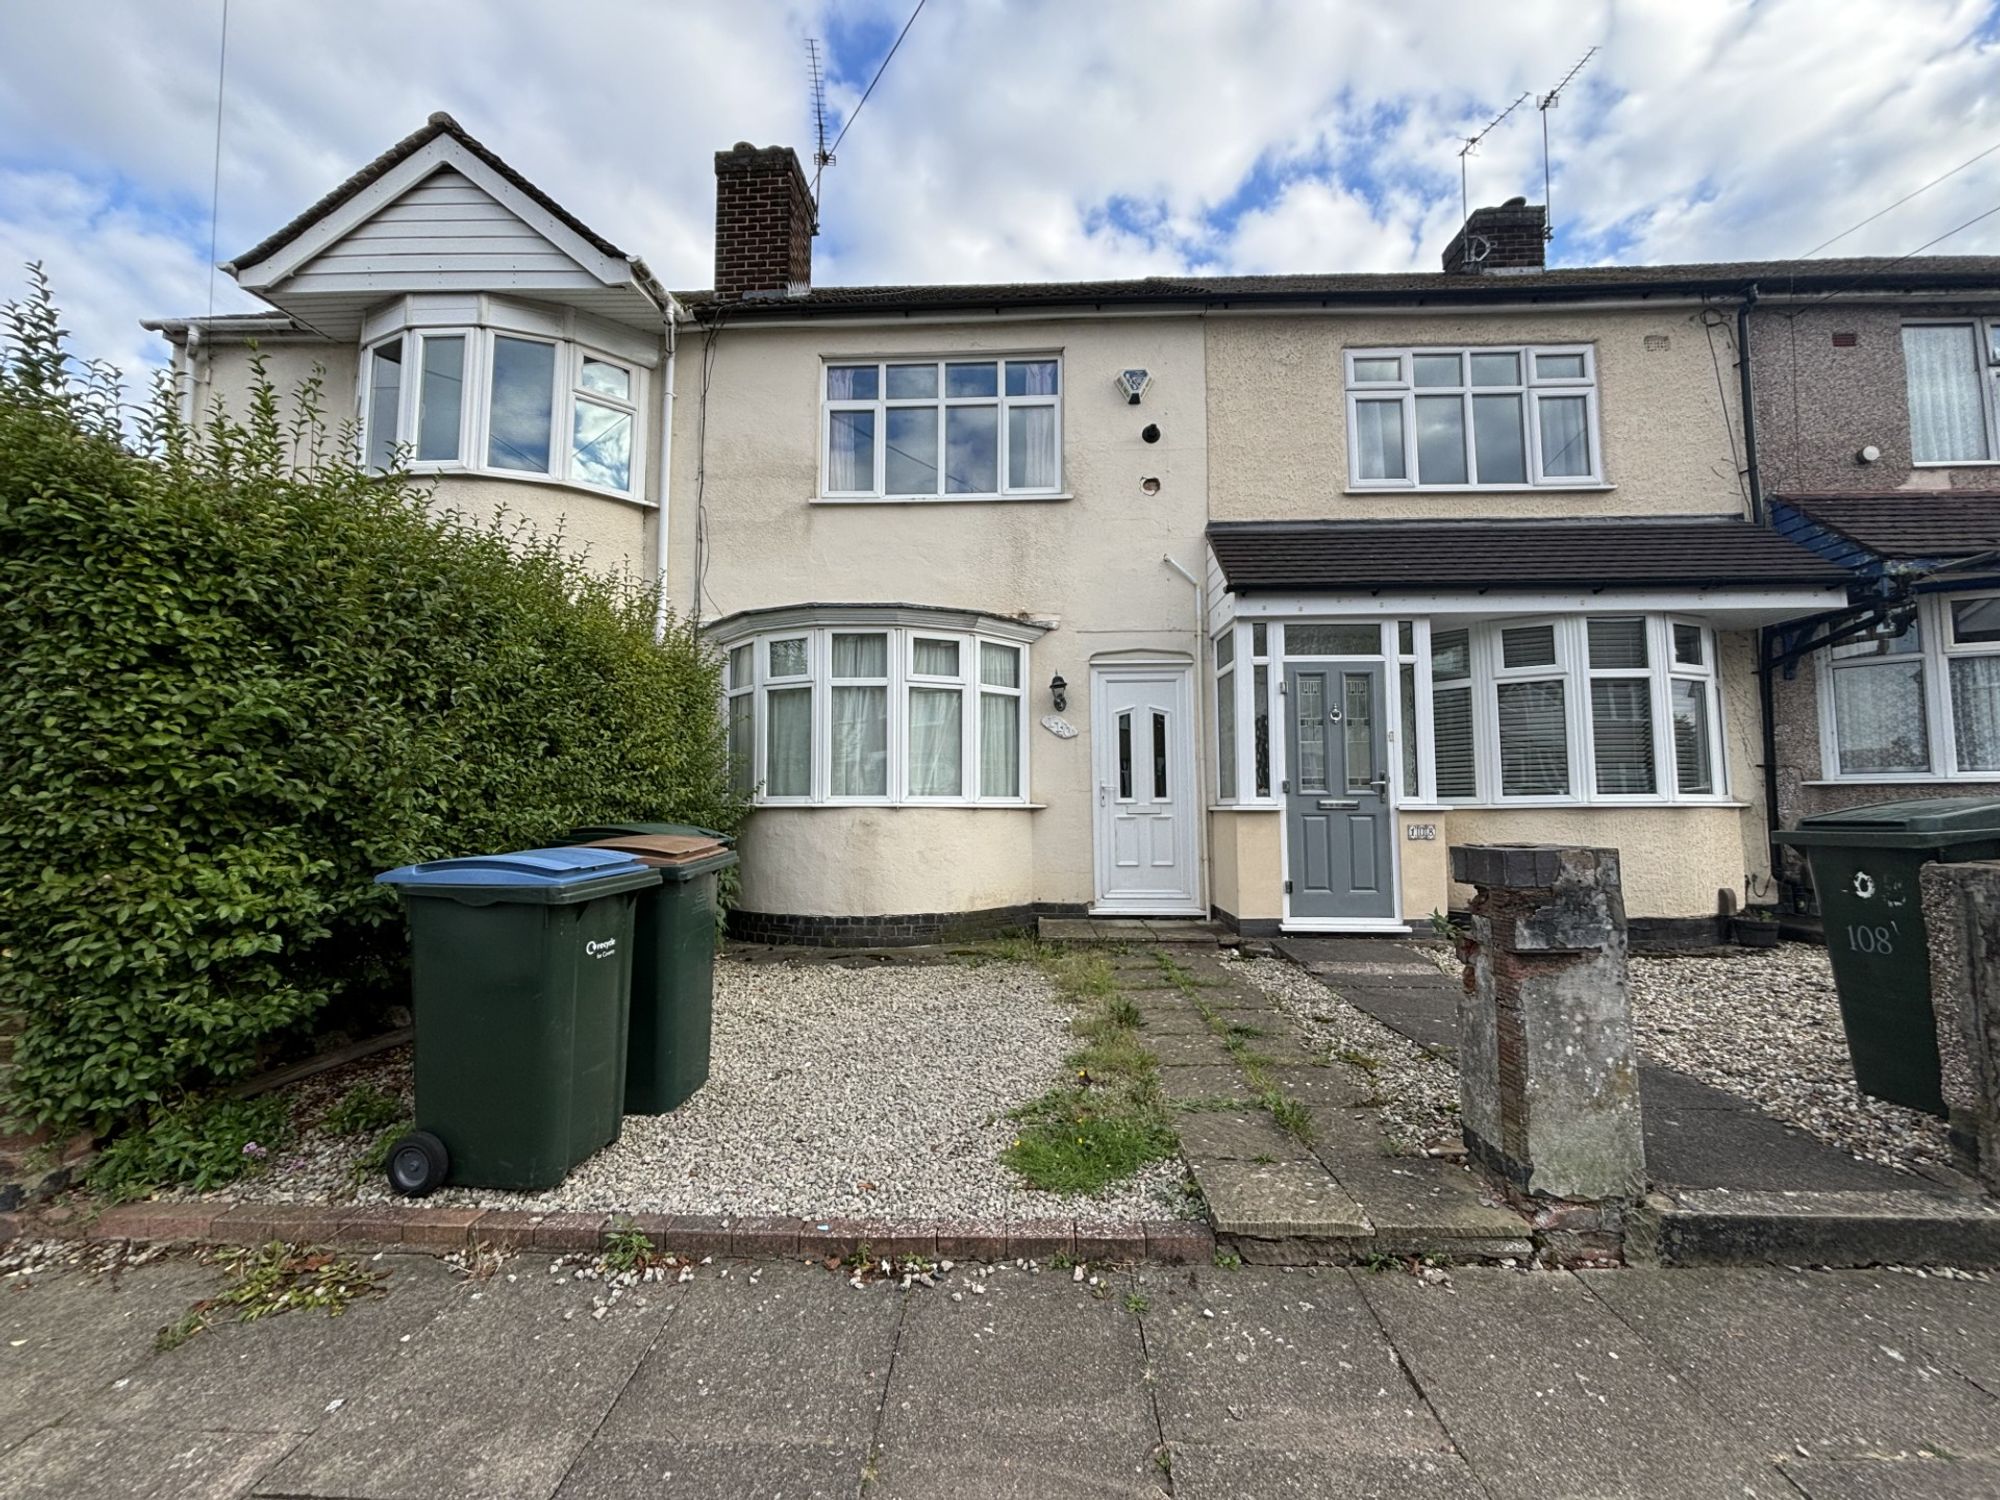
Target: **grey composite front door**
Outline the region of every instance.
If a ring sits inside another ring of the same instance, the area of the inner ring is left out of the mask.
[[[1289,918],[1394,919],[1397,909],[1392,875],[1393,833],[1389,795],[1382,664],[1287,665],[1284,678],[1287,733],[1286,823],[1289,846]]]

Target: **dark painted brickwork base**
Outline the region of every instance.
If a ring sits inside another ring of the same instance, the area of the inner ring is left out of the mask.
[[[1081,917],[1085,911],[1083,904],[1031,903],[971,912],[844,916],[776,914],[734,909],[728,914],[727,931],[732,940],[751,943],[857,948],[913,946],[949,941],[965,941],[1033,931],[1040,917]]]
[[[1727,932],[1719,919],[1712,917],[1685,917],[1681,918],[1630,918],[1627,925],[1630,952],[1642,955],[1661,955],[1710,949],[1728,942]],[[1469,926],[1469,914],[1461,908],[1449,913],[1450,919],[1462,928]]]
[[[1280,936],[1281,924],[1278,919],[1241,919],[1219,906],[1211,905],[1211,918],[1229,928],[1240,936],[1251,938],[1266,938]]]

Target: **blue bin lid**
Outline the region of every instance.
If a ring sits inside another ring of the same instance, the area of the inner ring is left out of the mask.
[[[619,851],[583,846],[567,846],[527,850],[501,854],[451,858],[403,866],[378,875],[374,882],[404,888],[441,887],[483,887],[544,890],[564,888],[646,869],[640,861]]]

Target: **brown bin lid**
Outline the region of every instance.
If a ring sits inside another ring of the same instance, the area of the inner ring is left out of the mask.
[[[653,868],[672,867],[705,859],[730,849],[726,841],[702,834],[634,834],[594,841],[588,847],[608,849],[629,854]]]

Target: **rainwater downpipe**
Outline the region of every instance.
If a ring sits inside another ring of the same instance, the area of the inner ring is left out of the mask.
[[[1755,635],[1762,749],[1764,806],[1771,885],[1775,893],[1784,868],[1784,852],[1774,837],[1781,828],[1773,672],[1770,660],[1769,627],[1760,627]],[[1744,442],[1744,477],[1752,524],[1766,524],[1758,456],[1753,389],[1750,314],[1759,297],[1756,283],[1747,286],[1738,307],[1736,325],[1740,390],[1739,401]],[[1746,902],[1750,893],[1746,871]]]
[[[1207,737],[1203,731],[1199,705],[1205,701],[1203,675],[1206,617],[1205,589],[1201,581],[1169,554],[1163,554],[1162,561],[1194,589],[1194,642],[1190,713],[1197,732],[1193,736],[1195,777],[1192,804],[1196,824],[1199,889],[1198,899],[1202,907],[1202,915],[1205,920],[1213,908],[1209,863],[1207,772],[1203,754]]]
[[[656,602],[654,628],[656,642],[664,640],[669,606],[668,583],[670,500],[671,496],[677,341],[677,309],[670,305],[666,316],[666,352],[660,415],[660,474],[656,498]]]

